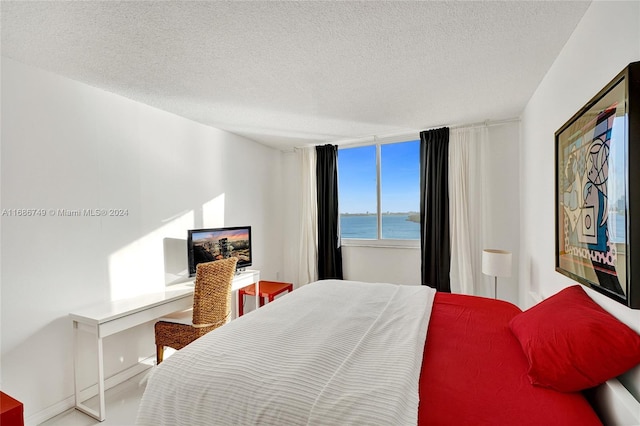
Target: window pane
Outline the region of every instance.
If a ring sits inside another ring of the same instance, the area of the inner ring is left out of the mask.
[[[419,210],[420,193],[419,188],[419,154],[420,144],[418,139],[413,141],[381,145],[381,201],[382,223],[382,239],[420,239]]]
[[[341,238],[366,239],[377,239],[377,194],[376,161],[376,146],[367,146],[363,147],[338,149],[338,183]]]

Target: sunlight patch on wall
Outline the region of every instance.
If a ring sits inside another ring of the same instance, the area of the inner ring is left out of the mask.
[[[109,256],[109,278],[112,301],[134,297],[145,294],[164,291],[165,283],[165,263],[164,240],[168,238],[186,239],[186,230],[192,228],[194,223],[194,211],[189,211],[172,218],[159,228],[131,243]]]
[[[202,208],[203,218],[203,228],[212,228],[221,227],[225,226],[225,195],[224,193],[207,202],[203,204]]]

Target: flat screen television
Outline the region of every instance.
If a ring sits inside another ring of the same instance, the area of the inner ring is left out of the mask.
[[[196,272],[196,266],[200,263],[213,261],[231,257],[236,257],[238,260],[236,267],[238,271],[252,265],[251,236],[251,226],[240,226],[238,227],[231,227],[188,230],[188,237],[187,241],[188,257],[189,277],[195,276]]]

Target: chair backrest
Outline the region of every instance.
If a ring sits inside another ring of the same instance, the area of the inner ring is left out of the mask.
[[[231,256],[231,258],[198,264],[196,270],[196,275],[194,292],[193,321],[194,326],[223,325],[230,315],[231,309],[231,287],[236,268],[237,258]]]

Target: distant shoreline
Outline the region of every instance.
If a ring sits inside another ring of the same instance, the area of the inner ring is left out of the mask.
[[[408,216],[407,220],[410,221],[419,223],[419,212],[388,212],[386,213],[382,213],[382,216]],[[340,213],[340,216],[353,217],[377,216],[377,213]]]
[[[415,215],[413,214],[418,214],[418,212],[384,212],[386,213],[382,213],[382,215],[389,215],[406,216]],[[340,213],[340,215],[345,216],[376,216],[377,213]]]

